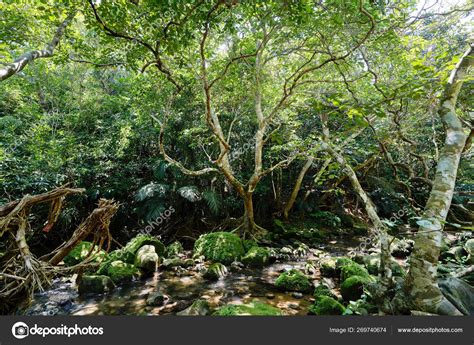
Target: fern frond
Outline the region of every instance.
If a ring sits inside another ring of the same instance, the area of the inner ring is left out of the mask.
[[[214,191],[210,190],[205,190],[202,194],[203,199],[205,200],[209,208],[214,215],[218,215],[220,211],[222,204],[221,202],[220,195]]]

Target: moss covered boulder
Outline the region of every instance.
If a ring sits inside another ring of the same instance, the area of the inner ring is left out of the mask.
[[[350,301],[346,308],[345,315],[359,315],[366,316],[372,314],[374,314],[378,312],[378,308],[364,299],[360,299],[356,301]]]
[[[235,234],[227,232],[216,232],[212,233],[201,235],[194,245],[194,257],[204,256],[208,260],[225,264],[230,264],[235,260],[239,260],[244,254],[244,248],[241,239]]]
[[[139,249],[136,255],[135,260],[135,266],[145,273],[150,274],[156,271],[157,266],[159,262],[159,257],[155,250],[155,246],[151,245],[145,245]]]
[[[170,270],[176,267],[189,267],[195,265],[194,260],[190,259],[183,259],[176,257],[172,257],[174,258],[169,258],[164,260],[160,267],[161,269],[166,270]]]
[[[242,241],[244,248],[244,249],[247,253],[252,247],[258,247],[258,245],[256,241],[251,239],[247,239]]]
[[[226,276],[228,273],[226,266],[220,263],[212,263],[206,271],[203,276],[207,279],[210,280],[218,280]]]
[[[219,308],[215,311],[213,315],[220,316],[274,316],[278,316],[282,315],[281,311],[277,308],[273,306],[255,301],[247,304],[233,305],[235,304],[229,304]]]
[[[86,294],[90,293],[99,294],[106,293],[112,291],[115,287],[115,285],[110,277],[102,275],[92,275],[90,276],[83,276],[81,280],[78,285],[78,290],[79,294]]]
[[[354,263],[354,261],[346,257],[338,257],[340,258],[336,258],[336,269],[339,275],[340,271],[340,269],[344,266],[349,265],[353,263]]]
[[[268,264],[269,262],[270,255],[269,251],[265,248],[259,247],[253,246],[255,247],[251,247],[242,259],[242,263],[250,267],[262,267]]]
[[[139,270],[133,265],[124,262],[119,260],[111,262],[111,263],[107,271],[107,275],[111,278],[113,282],[117,284],[131,281],[135,278],[139,278],[140,274]]]
[[[158,239],[152,236],[146,235],[138,235],[127,243],[125,247],[120,250],[127,253],[122,260],[128,263],[133,263],[135,259],[137,253],[140,248],[146,245],[151,245],[155,247],[155,251],[159,257],[163,257],[165,252],[165,247],[163,243]]]
[[[343,281],[340,288],[341,294],[345,301],[355,301],[361,298],[364,292],[364,286],[365,286],[373,282],[375,280],[370,276],[352,276]]]
[[[324,284],[320,284],[316,286],[314,290],[313,295],[316,301],[320,299],[320,298],[324,296],[329,297],[335,298],[337,297],[333,294],[328,286]]]
[[[177,241],[175,241],[166,248],[165,256],[168,258],[174,257],[179,255],[180,254],[184,251],[183,247],[181,243]]]
[[[345,265],[341,267],[341,271],[340,275],[341,281],[344,281],[350,277],[355,276],[367,277],[368,278],[370,276],[369,273],[365,267],[354,262]]]
[[[177,315],[182,316],[202,316],[209,315],[210,313],[210,309],[209,304],[207,301],[203,300],[197,300],[193,302],[191,306],[182,311],[178,312]]]
[[[321,276],[333,278],[337,276],[336,267],[336,259],[334,258],[322,258],[319,264]]]
[[[309,314],[318,315],[342,315],[345,310],[344,306],[332,297],[325,296],[321,296],[309,309]]]
[[[85,241],[81,241],[63,260],[66,266],[73,266],[81,262],[86,259],[92,248],[92,243]],[[92,252],[92,260],[97,262],[104,260],[107,255],[104,250],[98,252],[98,248],[96,245]]]
[[[283,273],[277,278],[275,282],[275,286],[282,290],[286,291],[305,292],[309,292],[313,289],[313,285],[305,275],[301,271],[294,269],[288,271]]]

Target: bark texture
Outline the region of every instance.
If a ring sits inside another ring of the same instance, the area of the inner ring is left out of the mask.
[[[59,43],[63,35],[66,28],[70,23],[76,15],[76,11],[72,11],[63,22],[59,25],[53,38],[46,48],[42,50],[35,50],[28,52],[24,54],[19,57],[13,62],[0,69],[0,81],[5,80],[16,74],[24,69],[28,64],[37,59],[51,57],[53,54],[55,49]]]
[[[456,103],[464,80],[474,64],[474,58],[473,45],[471,45],[452,72],[440,102],[438,114],[444,125],[446,132],[445,146],[441,149],[432,188],[424,212],[422,223],[415,241],[414,249],[410,259],[410,268],[405,283],[405,294],[410,297],[410,307],[415,309],[438,314],[460,314],[457,310],[442,294],[437,283],[437,267],[441,245],[443,228],[451,203],[454,191],[459,162],[467,137],[463,129],[462,124],[455,111]]]

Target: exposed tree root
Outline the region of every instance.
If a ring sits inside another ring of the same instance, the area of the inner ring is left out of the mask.
[[[85,189],[74,189],[63,186],[49,192],[37,195],[27,195],[20,199],[0,206],[0,236],[8,241],[7,251],[0,260],[0,313],[4,314],[15,308],[21,301],[28,300],[35,291],[41,291],[50,285],[51,280],[56,274],[77,269],[86,265],[90,264],[94,248],[101,249],[106,242],[106,251],[109,247],[111,239],[109,228],[110,221],[118,209],[118,203],[109,200],[101,199],[98,206],[76,229],[69,240],[45,257],[38,258],[31,252],[27,242],[27,235],[32,232],[28,219],[32,207],[38,204],[47,202],[51,203],[48,219],[43,231],[48,232],[52,229],[60,214],[64,199],[67,195],[82,193]],[[93,245],[87,259],[74,267],[62,268],[57,266],[72,249],[81,241],[91,234],[94,236]]]

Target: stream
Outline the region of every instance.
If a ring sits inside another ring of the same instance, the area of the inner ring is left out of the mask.
[[[212,309],[227,303],[237,304],[250,302],[255,300],[272,305],[280,309],[284,315],[306,315],[308,308],[314,301],[312,294],[305,294],[285,292],[277,289],[274,285],[275,280],[282,272],[292,269],[299,269],[306,272],[316,285],[322,279],[327,284],[333,285],[329,278],[320,278],[318,270],[307,272],[307,263],[316,263],[320,258],[332,256],[343,256],[356,247],[359,242],[358,237],[342,241],[332,241],[317,248],[311,248],[308,254],[288,261],[278,261],[263,268],[251,268],[229,269],[229,274],[224,278],[214,282],[204,279],[202,275],[204,264],[199,263],[192,267],[184,268],[179,267],[164,271],[160,268],[150,277],[118,286],[113,292],[106,294],[78,295],[74,277],[63,277],[55,279],[52,285],[48,290],[36,294],[28,308],[17,313],[24,315],[173,315],[189,306],[197,299],[202,299],[207,301]],[[158,291],[169,297],[161,307],[151,307],[146,305],[146,300],[148,293]],[[186,252],[186,256],[190,258],[191,252]]]

